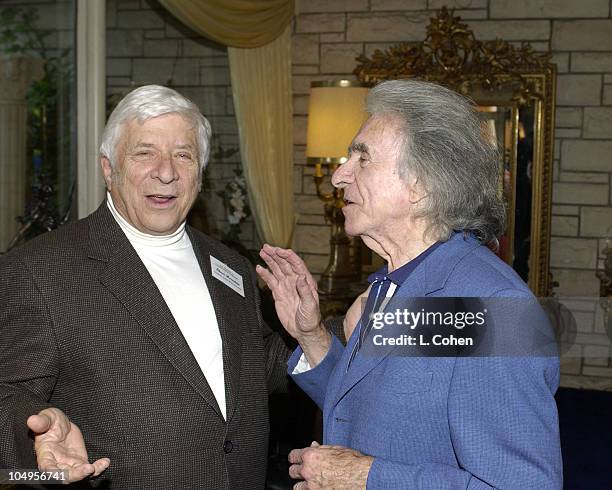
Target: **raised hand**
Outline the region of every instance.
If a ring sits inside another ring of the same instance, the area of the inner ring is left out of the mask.
[[[303,334],[307,334],[317,328],[320,322],[320,315],[318,295],[316,285],[312,276],[301,259],[293,251],[265,244],[260,252],[261,257],[267,265],[269,270],[257,265],[256,271],[272,291],[278,317],[288,333],[298,340]]]
[[[37,457],[37,463],[40,471],[59,471],[63,470],[67,472],[68,479],[67,483],[72,483],[88,477],[94,477],[99,475],[109,467],[111,461],[107,458],[101,458],[93,463],[89,463],[84,441],[81,431],[76,425],[72,423],[62,411],[56,408],[47,408],[35,415],[30,416],[27,421],[27,425],[34,434],[35,445],[34,446]]]
[[[272,292],[278,317],[287,332],[299,342],[310,364],[314,367],[326,354],[331,341],[330,336],[322,324],[316,283],[302,260],[292,250],[275,247],[265,244],[260,252],[261,257],[269,268],[267,269],[257,265],[256,271],[266,283]]]

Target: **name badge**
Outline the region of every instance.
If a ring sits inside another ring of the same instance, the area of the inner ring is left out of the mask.
[[[217,279],[232,289],[243,297],[245,297],[244,291],[243,280],[241,275],[237,273],[228,266],[211,255],[210,257],[211,267],[213,277]]]

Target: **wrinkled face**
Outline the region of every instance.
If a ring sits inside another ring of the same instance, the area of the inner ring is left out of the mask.
[[[142,124],[135,120],[129,122],[124,125],[122,138],[116,152],[115,169],[111,168],[109,160],[103,157],[101,161],[105,180],[117,210],[129,223],[141,232],[153,235],[164,235],[171,234],[183,223],[199,192],[200,184],[196,132],[190,123],[178,114],[168,114],[149,119]]]
[[[364,124],[354,139],[349,149],[349,160],[338,168],[333,175],[332,180],[333,185],[344,189],[345,205],[342,209],[345,217],[345,229],[348,235],[369,237],[375,240],[382,237],[396,240],[409,231],[414,205],[413,193],[406,182],[400,179],[398,171],[398,161],[402,139],[400,121],[391,115],[371,116]]]

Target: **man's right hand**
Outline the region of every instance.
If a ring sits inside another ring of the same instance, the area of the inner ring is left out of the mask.
[[[67,416],[60,410],[56,408],[47,408],[35,415],[30,416],[27,421],[27,426],[34,434],[35,445],[34,446],[37,457],[37,463],[40,471],[68,471],[68,484],[90,477],[98,476],[109,467],[111,461],[107,458],[102,458],[90,464],[88,458],[83,437],[79,428],[69,420]]]
[[[331,336],[322,324],[316,283],[302,260],[292,250],[275,247],[265,244],[260,252],[260,256],[266,263],[268,270],[258,265],[256,271],[266,283],[272,292],[278,317],[287,332],[299,342],[311,367],[316,366],[325,356],[331,344]]]

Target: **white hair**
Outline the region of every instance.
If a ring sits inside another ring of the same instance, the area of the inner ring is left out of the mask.
[[[198,161],[200,174],[204,169],[209,159],[210,149],[211,128],[208,121],[201,113],[199,109],[194,103],[171,88],[157,85],[146,85],[133,90],[122,99],[110,115],[103,133],[100,148],[100,155],[107,158],[114,169],[116,161],[116,150],[119,144],[124,124],[136,119],[141,124],[149,119],[172,113],[181,115],[193,124],[196,134],[198,153]]]

